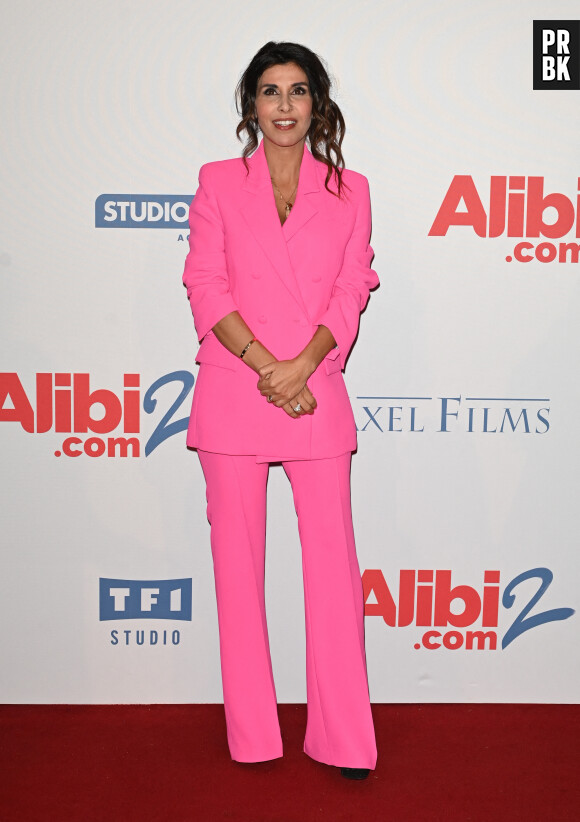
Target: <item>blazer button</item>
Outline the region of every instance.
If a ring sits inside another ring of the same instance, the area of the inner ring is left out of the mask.
[[[314,275],[312,278],[312,282],[318,283],[319,282],[320,282],[322,278],[321,275]]]
[[[251,275],[253,279],[260,279],[262,275],[259,272],[253,271]]]
[[[258,322],[259,322],[263,324],[267,323],[267,317],[264,315],[260,315],[258,318]]]

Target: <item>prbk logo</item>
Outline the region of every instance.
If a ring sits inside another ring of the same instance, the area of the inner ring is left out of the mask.
[[[50,431],[64,436],[54,453],[55,457],[140,457],[143,445],[144,456],[149,456],[159,445],[170,437],[187,429],[189,413],[177,419],[173,419],[194,387],[194,375],[188,371],[179,370],[162,376],[149,385],[141,400],[141,375],[133,373],[123,374],[122,389],[116,391],[109,388],[94,388],[89,373],[76,373],[64,372],[35,374],[34,387],[25,388],[17,372],[0,372],[0,422],[18,422],[24,431],[31,434],[45,434]],[[147,415],[160,414],[157,424],[143,443],[141,433],[142,411]],[[167,402],[168,391],[170,401],[167,408],[158,410],[158,395]]]
[[[496,650],[498,646],[498,633],[502,633],[500,648],[504,649],[524,633],[546,623],[568,619],[576,612],[570,607],[559,607],[537,612],[533,610],[546,594],[553,580],[553,572],[543,566],[520,573],[506,585],[500,598],[500,570],[485,570],[479,589],[465,584],[453,585],[451,570],[401,570],[399,574],[398,602],[396,602],[381,570],[367,568],[362,575],[366,616],[380,616],[388,626],[400,628],[412,625],[423,630],[420,639],[413,644],[415,649],[437,650],[443,648],[450,650]],[[517,603],[519,586],[529,580],[536,581],[538,585],[530,598],[518,603],[519,611],[504,633],[498,631],[500,618]]]
[[[542,20],[533,22],[533,90],[569,89],[574,90],[580,89],[580,21],[562,20]]]
[[[136,580],[99,578],[99,621],[148,619],[192,621],[192,578],[164,580]],[[169,631],[164,629],[112,629],[110,633],[110,641],[112,645],[178,645],[180,641],[180,630]]]
[[[358,395],[353,407],[358,433],[423,433],[427,431],[435,433],[528,434],[546,434],[549,430],[550,399],[543,397],[496,397],[456,396],[450,397],[412,396]]]
[[[190,205],[194,195],[115,194],[100,194],[95,201],[95,228],[176,228],[181,229],[187,224]]]
[[[554,243],[547,241],[536,242],[539,238],[560,239],[572,232],[576,239],[580,238],[580,177],[576,181],[577,191],[574,199],[561,192],[544,193],[544,177],[534,176],[491,176],[486,192],[481,195],[471,175],[454,175],[427,236],[445,236],[451,227],[470,227],[480,238],[497,238],[504,234],[509,238],[522,238],[505,258],[507,262],[515,260],[524,264],[535,260],[541,263],[566,262],[579,263],[580,244],[576,241]]]

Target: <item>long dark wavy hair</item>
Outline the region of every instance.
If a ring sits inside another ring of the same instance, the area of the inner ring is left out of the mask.
[[[239,140],[244,131],[247,135],[242,155],[247,167],[247,159],[258,146],[258,125],[255,106],[258,81],[264,71],[275,65],[296,63],[306,74],[312,99],[312,121],[307,135],[312,154],[316,159],[325,163],[328,169],[325,181],[326,190],[331,191],[328,184],[334,172],[339,198],[343,187],[342,174],[344,163],[341,147],[345,131],[345,122],[339,107],[330,97],[331,80],[321,60],[313,51],[302,45],[289,42],[277,42],[269,41],[257,52],[242,75],[236,88],[236,108],[241,119],[235,132]]]

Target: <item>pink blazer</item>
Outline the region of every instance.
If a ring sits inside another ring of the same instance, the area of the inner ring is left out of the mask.
[[[305,147],[295,204],[283,227],[279,220],[263,145],[248,159],[249,173],[240,158],[207,164],[200,169],[198,189],[190,210],[190,247],[183,276],[201,345],[196,358],[199,365],[186,444],[208,451],[232,454],[254,454],[265,459],[314,459],[334,456],[356,449],[356,428],[341,371],[358,331],[359,314],[367,302],[370,289],[378,285],[378,277],[370,267],[373,251],[369,244],[371,221],[368,181],[361,175],[345,169],[342,179],[348,188],[340,199],[324,189],[326,166],[315,160]],[[313,415],[294,419],[265,400],[255,388],[259,377],[239,358],[222,346],[211,330],[218,320],[237,309],[254,334],[279,359],[293,358],[308,343],[320,323],[328,327],[338,343],[307,382],[319,404]]]

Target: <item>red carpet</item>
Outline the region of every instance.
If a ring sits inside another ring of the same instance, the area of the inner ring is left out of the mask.
[[[227,752],[222,705],[158,706],[0,706],[1,739],[1,822],[159,822],[309,822],[314,819],[335,822],[503,822],[559,822],[580,820],[580,707],[548,705],[373,705],[380,759],[376,770],[365,783],[352,783],[342,778],[338,770],[316,763],[301,752],[306,713],[304,705],[281,705],[279,711],[285,746],[285,758],[268,763],[242,765],[231,761]]]

